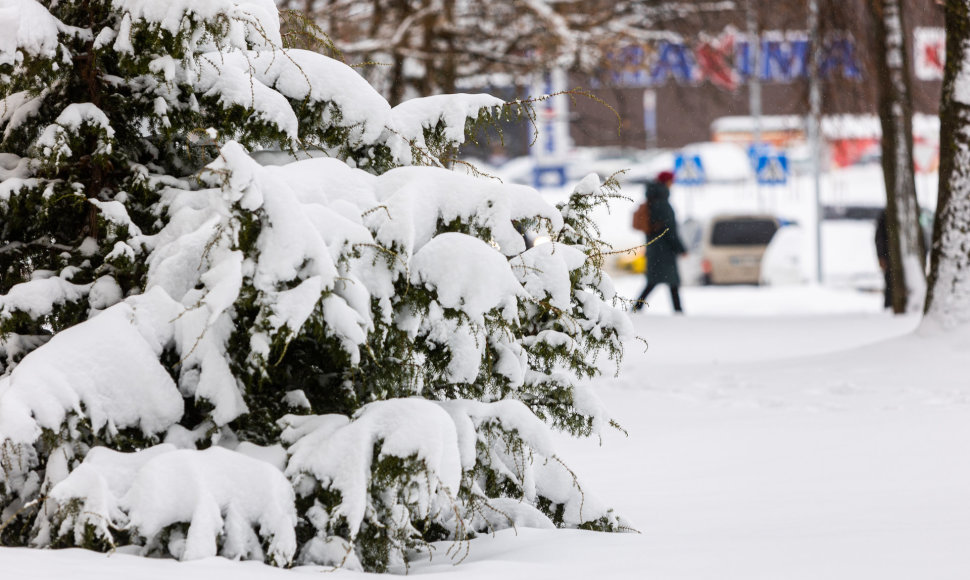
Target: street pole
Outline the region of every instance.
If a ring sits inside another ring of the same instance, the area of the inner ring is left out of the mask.
[[[746,25],[751,69],[748,78],[749,102],[749,113],[753,122],[752,140],[755,145],[761,144],[762,136],[762,105],[760,75],[762,66],[761,62],[760,35],[758,31],[757,12],[755,5],[756,0],[747,0],[746,7]]]
[[[752,160],[754,164],[760,151],[760,146],[762,139],[762,105],[760,75],[762,67],[761,63],[760,36],[758,29],[756,0],[746,0],[746,30],[750,63],[750,68],[748,77],[749,113],[753,124],[752,131],[752,143],[754,155]],[[759,212],[764,212],[761,187],[756,177],[755,187],[757,203]]]
[[[821,197],[821,143],[822,139],[820,122],[821,118],[821,111],[820,62],[822,51],[822,41],[820,34],[818,0],[809,0],[809,36],[811,51],[809,81],[809,98],[810,110],[808,131],[811,151],[811,164],[814,184],[815,220],[816,279],[821,286],[823,280],[823,266],[821,228],[823,215]]]
[[[642,102],[643,106],[645,139],[646,148],[649,150],[657,148],[657,98],[656,91],[648,88],[644,90]]]

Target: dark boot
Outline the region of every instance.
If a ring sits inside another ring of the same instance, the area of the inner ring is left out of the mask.
[[[679,286],[670,286],[671,301],[673,306],[674,312],[683,314],[683,311],[679,294]]]
[[[646,298],[653,290],[657,284],[648,282],[646,286],[636,301],[633,307],[632,311],[637,312],[644,307]]]

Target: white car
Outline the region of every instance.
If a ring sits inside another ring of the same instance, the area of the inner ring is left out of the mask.
[[[845,219],[832,221],[822,221],[822,263],[823,283],[829,286],[851,288],[868,291],[881,291],[885,282],[879,266],[874,244],[875,222],[868,220]],[[816,278],[813,255],[815,251],[813,237],[800,226],[790,225],[781,228],[769,244],[762,259],[761,270],[761,283],[768,285],[793,285],[806,284]]]

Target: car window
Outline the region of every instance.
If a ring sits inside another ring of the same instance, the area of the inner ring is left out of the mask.
[[[823,206],[823,219],[828,220],[837,220],[841,219],[852,220],[869,220],[874,221],[878,219],[880,214],[884,211],[884,207],[864,206]]]
[[[777,225],[773,220],[763,219],[739,219],[735,220],[725,220],[714,222],[711,238],[711,246],[718,246],[728,245],[733,246],[750,246],[767,245],[777,229]]]

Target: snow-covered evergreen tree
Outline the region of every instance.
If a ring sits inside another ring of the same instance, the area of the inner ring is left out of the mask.
[[[511,110],[488,95],[450,95],[412,100],[393,108],[352,69],[320,54],[283,48],[274,0],[13,0],[0,10],[0,479],[0,542],[8,545],[114,547],[187,559],[211,555],[384,570],[435,540],[466,541],[478,532],[516,525],[623,529],[622,521],[584,489],[551,448],[549,427],[590,436],[610,421],[585,383],[617,359],[630,326],[599,263],[603,252],[588,213],[609,194],[594,175],[580,182],[568,203],[552,208],[532,189],[448,170],[440,158],[462,143],[469,128]],[[519,229],[543,229],[555,241],[527,250]]]

